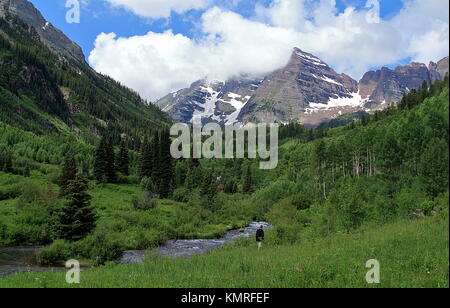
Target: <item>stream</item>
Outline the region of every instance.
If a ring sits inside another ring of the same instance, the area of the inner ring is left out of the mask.
[[[221,247],[230,242],[236,241],[242,238],[254,236],[257,229],[262,225],[266,231],[272,227],[272,226],[265,222],[253,222],[245,228],[241,230],[232,230],[227,232],[224,236],[219,239],[204,239],[182,240],[172,240],[168,241],[163,245],[155,249],[158,255],[165,257],[179,258],[182,257],[191,257],[195,255],[205,254],[210,251]],[[65,271],[65,267],[46,267],[38,265],[36,261],[36,254],[43,246],[36,246],[32,247],[0,248],[0,278],[16,273],[25,272]],[[120,261],[123,264],[128,264],[143,263],[147,254],[148,250],[132,250],[124,252]]]
[[[187,257],[191,257],[195,255],[205,254],[209,251],[219,248],[230,242],[236,241],[242,238],[255,236],[257,229],[262,225],[266,231],[272,227],[272,226],[265,222],[252,222],[247,227],[242,230],[232,230],[227,232],[224,236],[219,239],[205,239],[183,240],[174,240],[168,241],[163,245],[156,249],[157,254],[161,256],[174,258]],[[133,250],[131,251],[125,251],[122,257],[121,263],[125,264],[142,263],[144,262],[146,255],[148,251],[142,250],[139,251]]]
[[[23,272],[33,272],[56,271],[64,271],[65,268],[50,267],[46,267],[38,265],[36,259],[36,254],[39,249],[44,248],[41,246],[35,246],[33,247],[24,247],[4,248],[0,248],[0,278],[16,273]]]

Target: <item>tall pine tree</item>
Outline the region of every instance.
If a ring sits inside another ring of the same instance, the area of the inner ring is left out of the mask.
[[[148,139],[149,138],[145,137],[141,145],[141,151],[140,166],[139,175],[141,179],[146,178],[151,178],[153,174],[153,164],[154,158],[153,159],[154,152],[154,148],[152,151],[152,145]]]
[[[118,171],[124,175],[127,176],[129,175],[129,152],[127,147],[125,141],[122,141],[121,144],[117,162]]]
[[[158,153],[157,164],[154,165],[155,169],[154,175],[154,182],[158,184],[158,191],[159,195],[163,198],[167,198],[170,194],[172,190],[174,182],[174,170],[173,161],[170,150],[171,143],[170,134],[169,130],[162,130],[159,136],[159,149]]]
[[[65,157],[60,177],[58,183],[61,189],[60,191],[60,195],[62,196],[66,196],[68,192],[68,188],[70,181],[75,180],[78,172],[75,159],[72,155],[71,156],[70,154]]]
[[[253,187],[254,183],[253,182],[253,178],[252,174],[251,167],[252,166],[248,165],[244,176],[243,191],[245,193],[249,193],[253,192]]]
[[[99,145],[95,152],[94,165],[94,175],[96,179],[99,183],[115,183],[117,179],[115,164],[115,159],[114,148],[111,141],[106,137],[102,137]]]
[[[91,197],[87,192],[88,188],[88,180],[83,178],[78,177],[68,183],[67,190],[67,195],[66,193],[67,202],[58,212],[58,220],[57,229],[60,238],[72,241],[80,240],[87,236],[95,227],[97,219],[94,208],[90,203]]]
[[[106,144],[106,178],[108,183],[116,183],[117,181],[117,173],[115,163],[115,154],[113,145],[111,139],[107,139]]]
[[[106,152],[107,148],[107,141],[105,137],[101,137],[100,143],[96,150],[94,158],[94,174],[95,178],[99,183],[103,183],[107,182],[106,174],[107,164]]]

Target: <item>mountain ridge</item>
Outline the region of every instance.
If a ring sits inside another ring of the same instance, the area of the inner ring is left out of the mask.
[[[23,20],[20,16],[25,13],[12,14],[4,6],[0,18],[0,121],[17,128],[41,135],[59,133],[71,135],[90,144],[95,144],[100,135],[108,135],[117,145],[125,138],[130,149],[139,149],[142,136],[150,134],[153,130],[167,127],[172,121],[168,115],[155,106],[142,99],[139,94],[107,76],[97,73],[85,62],[78,61],[65,50],[52,48],[42,37],[30,21]],[[22,0],[0,0],[2,5],[13,3],[27,3],[25,9],[33,13],[40,23],[41,16],[30,2]],[[63,42],[69,39],[64,35]],[[63,33],[56,29],[57,33]]]
[[[176,121],[191,124],[203,117],[202,123],[215,122],[224,125],[253,122],[285,122],[298,121],[307,126],[314,128],[325,122],[345,114],[362,111],[369,112],[383,109],[400,100],[403,95],[409,91],[420,87],[424,80],[428,83],[443,79],[448,72],[448,56],[436,63],[432,62],[428,65],[414,62],[410,64],[391,69],[384,67],[379,70],[366,72],[359,82],[344,73],[338,74],[326,63],[319,58],[298,48],[294,48],[288,64],[262,78],[251,80],[230,79],[224,82],[220,81],[211,82],[206,79],[195,82],[187,89],[181,89],[162,98],[156,104],[171,115]]]
[[[86,64],[85,56],[80,46],[71,40],[61,31],[55,27],[43,17],[39,10],[30,2],[26,0],[0,0],[0,17],[4,17],[7,12],[18,17],[27,24],[35,29],[41,39],[41,41],[53,50],[73,60],[79,64]]]

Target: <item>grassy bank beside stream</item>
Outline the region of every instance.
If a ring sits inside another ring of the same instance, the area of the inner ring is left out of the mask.
[[[449,286],[449,224],[447,212],[431,218],[411,221],[403,221],[349,235],[335,235],[331,237],[314,241],[306,240],[294,245],[273,246],[273,234],[269,232],[266,247],[260,253],[256,250],[253,243],[247,240],[232,244],[203,256],[186,259],[172,259],[152,257],[143,265],[109,265],[82,272],[80,285],[66,285],[64,273],[40,273],[18,274],[0,280],[0,288],[14,287],[35,288],[47,287],[54,288],[78,287],[82,288],[97,287],[175,287],[179,288],[196,287],[200,288],[211,287],[229,288],[236,287],[274,288],[285,287],[402,287],[417,287],[421,288],[436,287],[444,288]],[[364,279],[368,270],[365,266],[368,259],[377,259],[381,265],[381,285],[368,285]]]

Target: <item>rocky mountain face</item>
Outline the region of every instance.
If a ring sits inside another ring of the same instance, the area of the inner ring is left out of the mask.
[[[429,67],[430,72],[431,72],[436,79],[439,79],[444,77],[449,74],[449,57],[445,57],[445,58],[439,61],[438,63],[430,62]]]
[[[404,93],[420,87],[424,81],[429,83],[438,80],[442,80],[448,72],[449,68],[448,56],[437,63],[431,62],[428,67],[424,64],[420,63],[414,63],[404,66],[400,66],[393,70],[385,67],[377,71],[370,71],[364,75],[359,84],[360,93],[363,99],[367,99],[371,102],[377,103],[381,103],[381,107],[387,104],[395,103],[401,99]]]
[[[189,88],[172,93],[158,101],[157,105],[167,112],[177,121],[190,124],[214,122],[224,125],[253,122],[280,122],[299,121],[308,127],[316,127],[342,115],[361,111],[368,112],[386,107],[400,100],[404,93],[421,86],[424,81],[430,82],[443,79],[448,72],[448,57],[436,63],[432,63],[428,66],[418,63],[398,67],[393,70],[386,68],[366,73],[359,83],[345,74],[339,74],[323,61],[311,54],[295,48],[287,65],[264,77],[253,79],[243,78],[224,82],[203,80],[195,83]]]
[[[249,101],[253,94],[259,87],[261,80],[232,80],[225,82],[204,79],[195,83],[188,89],[184,89],[170,94],[158,101],[157,105],[164,111],[168,112],[176,121],[184,123],[195,124],[214,122],[226,125],[233,125],[239,121],[239,117],[243,108]]]
[[[323,122],[319,119],[331,117],[329,107],[349,107],[348,113],[353,106],[358,88],[358,83],[350,77],[344,74],[338,74],[324,62],[313,55],[295,48],[289,61],[285,67],[266,76],[243,110],[239,118],[245,122],[270,122],[277,121],[286,122],[298,119],[303,123]]]
[[[62,32],[53,26],[50,22],[46,21],[40,12],[35,8],[33,4],[26,0],[0,0],[0,17],[4,17],[8,13],[17,16],[27,24],[35,29],[39,36],[42,42],[55,51],[79,63],[84,64],[85,62],[85,57],[80,47],[72,41]]]

